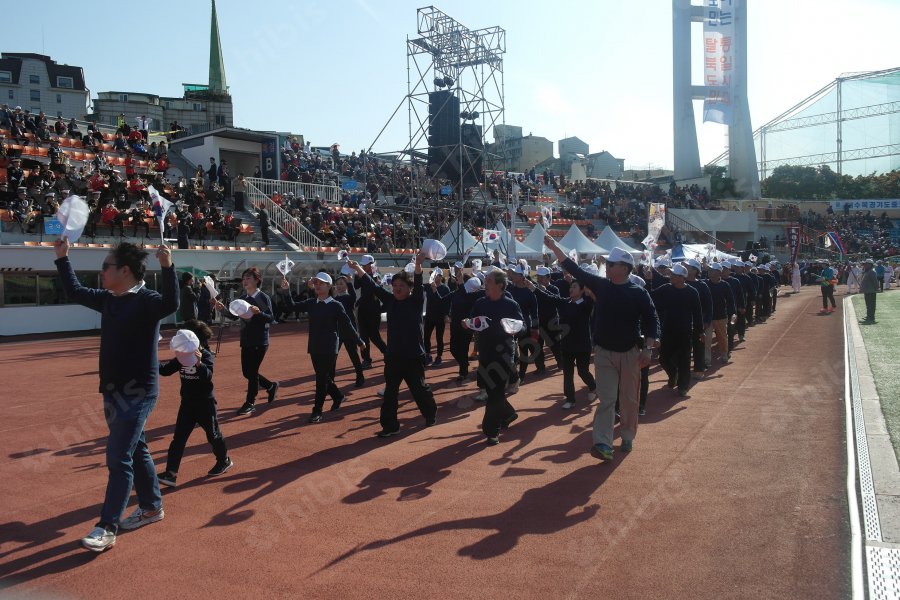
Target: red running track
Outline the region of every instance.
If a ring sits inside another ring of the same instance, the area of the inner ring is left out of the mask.
[[[244,391],[235,332],[226,333],[215,376],[224,432],[236,467],[218,479],[204,476],[214,461],[201,430],[193,433],[176,488],[164,491],[166,520],[119,536],[117,546],[100,556],[81,549],[77,542],[95,523],[106,482],[102,412],[96,384],[97,337],[0,344],[3,418],[0,438],[0,584],[7,594],[44,598],[199,597],[423,598],[541,597],[546,598],[843,598],[849,596],[849,530],[846,504],[841,313],[818,317],[818,290],[807,287],[797,296],[779,299],[777,314],[766,324],[752,328],[728,365],[715,369],[682,400],[664,386],[664,374],[653,368],[647,417],[642,418],[633,453],[603,465],[589,455],[592,412],[580,390],[581,406],[571,412],[561,411],[561,375],[554,369],[543,379],[532,378],[512,400],[522,416],[494,447],[486,447],[479,429],[482,407],[471,402],[475,384],[457,387],[453,361],[428,372],[439,406],[439,425],[425,429],[407,391],[401,395],[403,435],[388,441],[376,439],[381,361],[377,361],[365,389],[352,390],[353,375],[345,355],[339,359],[339,384],[350,394],[344,408],[318,425],[306,425],[314,379],[306,354],[306,324],[277,325],[262,372],[282,382],[279,400],[250,417],[234,417]],[[178,404],[177,378],[162,378],[161,399],[147,426],[149,444],[158,463],[164,460]]]

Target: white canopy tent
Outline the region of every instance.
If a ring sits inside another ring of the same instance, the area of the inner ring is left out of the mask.
[[[498,221],[496,228],[500,234],[497,242],[484,244],[488,250],[497,249],[507,257],[510,253],[507,248],[508,240],[508,230],[505,226],[502,221]],[[541,251],[534,249],[525,242],[520,242],[515,240],[515,254],[517,258],[538,259],[542,257]]]
[[[487,251],[482,243],[476,240],[467,230],[463,228],[458,220],[452,223],[440,241],[447,249],[448,256],[462,256],[472,248],[472,256],[478,257],[487,255]]]
[[[552,254],[549,248],[543,242],[546,232],[542,225],[538,223],[533,228],[524,241],[525,245],[536,250],[540,250],[544,254]]]
[[[610,252],[605,248],[593,242],[587,238],[577,225],[573,224],[568,231],[558,243],[568,251],[575,250],[581,255],[606,255]],[[626,247],[622,243],[621,246]]]
[[[617,246],[623,249],[636,250],[633,244],[628,242],[624,239],[617,235],[608,224],[603,230],[595,241],[595,243],[605,248],[610,249]]]

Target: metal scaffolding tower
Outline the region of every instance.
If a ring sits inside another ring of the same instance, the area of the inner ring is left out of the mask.
[[[505,30],[497,26],[471,30],[434,6],[417,9],[417,36],[406,41],[408,92],[369,147],[369,152],[405,104],[408,112],[408,142],[405,148],[394,153],[402,162],[408,162],[411,172],[414,203],[426,190],[430,193],[449,186],[457,203],[458,217],[461,221],[465,204],[475,196],[469,191],[484,180],[483,173],[498,161],[485,151],[485,140],[496,124],[504,124],[504,91],[503,56],[506,51]],[[439,152],[429,138],[436,119],[452,117],[451,125],[454,138],[451,144],[442,144]],[[441,105],[435,105],[435,98],[441,98]],[[452,171],[453,177],[440,176]]]

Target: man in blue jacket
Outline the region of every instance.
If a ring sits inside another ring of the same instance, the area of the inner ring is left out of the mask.
[[[99,362],[100,392],[103,397],[104,414],[109,430],[106,451],[106,462],[109,473],[104,502],[96,526],[80,543],[89,550],[100,552],[114,545],[118,529],[134,529],[163,519],[164,513],[155,466],[146,442],[144,425],[158,398],[158,359],[159,321],[176,311],[179,305],[178,285],[169,248],[162,244],[156,253],[161,269],[162,294],[145,288],[144,282],[146,251],[130,243],[121,243],[105,257],[100,274],[101,290],[82,287],[68,258],[69,242],[65,236],[55,243],[56,267],[69,301],[102,313]],[[139,506],[129,517],[120,521],[131,494],[132,484],[137,492]]]

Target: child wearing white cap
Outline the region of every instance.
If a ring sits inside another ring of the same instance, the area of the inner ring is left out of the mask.
[[[214,394],[213,378],[214,357],[207,344],[213,333],[205,323],[192,319],[183,323],[171,342],[171,346],[177,357],[159,364],[159,375],[169,376],[179,372],[181,383],[180,394],[181,402],[176,420],[173,438],[168,450],[166,470],[158,476],[159,483],[174,487],[187,441],[195,426],[199,425],[203,429],[217,461],[207,475],[212,477],[223,474],[233,466],[217,418],[217,405]]]

